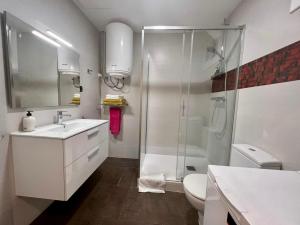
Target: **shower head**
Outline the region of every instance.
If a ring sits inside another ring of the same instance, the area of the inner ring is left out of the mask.
[[[207,52],[213,53],[214,55],[218,55],[221,60],[224,60],[224,58],[221,53],[217,51],[215,47],[208,47],[207,50]]]
[[[210,53],[214,54],[214,57],[216,54],[219,58],[219,63],[214,74],[211,77],[212,81],[214,79],[225,72],[226,68],[226,64],[224,55],[223,57],[222,54],[218,51],[217,51],[215,47],[212,46],[207,48],[207,52]],[[222,51],[223,53],[223,48],[221,49]]]

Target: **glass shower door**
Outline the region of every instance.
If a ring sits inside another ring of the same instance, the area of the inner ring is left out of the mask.
[[[189,68],[189,76],[187,76],[189,83],[187,105],[186,119],[185,123],[186,129],[184,164],[183,177],[188,174],[193,173],[207,173],[208,165],[228,165],[232,138],[235,107],[237,76],[240,58],[241,38],[242,30],[198,30],[193,32],[191,40],[191,54]]]
[[[184,62],[183,57],[184,42],[185,36],[184,31],[180,30],[144,30],[143,49],[143,81],[142,93],[141,134],[141,176],[146,175],[163,174],[166,180],[176,180],[177,176],[176,171],[177,167],[178,145],[178,137],[179,123],[181,115],[181,82],[183,71],[183,66]]]

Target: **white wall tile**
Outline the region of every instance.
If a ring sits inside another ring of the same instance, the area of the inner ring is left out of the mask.
[[[249,88],[239,90],[238,110],[236,119],[235,142],[252,144],[262,148],[269,152],[283,161],[284,169],[300,170],[299,132],[299,117],[300,109],[297,103],[297,96],[299,96],[299,81],[294,81],[285,83]],[[300,40],[300,31],[299,27],[300,15],[299,11],[293,14],[289,14],[290,1],[274,0],[252,0],[250,1],[243,1],[235,10],[232,14],[230,20],[232,25],[239,25],[246,24],[246,29],[242,64],[244,64],[275,51]]]
[[[230,18],[231,25],[246,25],[244,49],[242,64],[244,64],[284,47],[295,42],[300,40],[300,31],[299,27],[300,15],[300,11],[298,11],[293,14],[289,14],[290,0],[249,0],[247,1],[242,1],[240,5],[235,9]]]
[[[300,121],[299,117],[300,113],[300,106],[299,102],[300,90],[300,81],[293,81],[284,83],[248,88],[239,90],[239,95],[235,137],[235,143],[247,143],[259,147],[272,154],[283,162],[283,168],[289,170],[300,170],[300,140],[299,136],[300,126]]]
[[[141,75],[141,33],[134,33],[133,43],[133,67],[131,76],[125,80],[126,85],[122,91],[116,91],[111,89],[104,84],[104,82],[101,83],[101,98],[104,99],[106,94],[119,94],[124,95],[129,105],[123,108],[123,112],[121,130],[120,134],[116,137],[110,135],[109,156],[112,157],[126,158],[130,158],[139,159],[139,123],[140,101],[140,93],[139,82]],[[101,110],[102,117],[108,119],[109,119],[109,111],[107,106]],[[101,57],[106,57],[102,51],[102,53]],[[103,63],[103,59],[101,61],[100,63]],[[101,50],[103,51],[103,45]]]

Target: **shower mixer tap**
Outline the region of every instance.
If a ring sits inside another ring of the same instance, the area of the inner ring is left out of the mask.
[[[225,102],[225,100],[226,100],[224,96],[219,96],[221,97],[213,97],[210,99],[218,102],[219,101]]]

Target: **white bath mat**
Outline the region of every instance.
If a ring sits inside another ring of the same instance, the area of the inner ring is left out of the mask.
[[[155,174],[151,175],[141,176],[138,181],[139,191],[139,192],[143,192],[160,193],[165,193],[166,183],[164,174]]]

